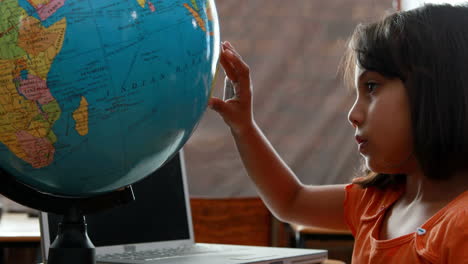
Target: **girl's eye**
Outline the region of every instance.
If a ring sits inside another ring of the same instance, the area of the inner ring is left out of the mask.
[[[366,82],[365,85],[367,89],[369,94],[371,94],[375,92],[375,90],[378,86],[378,84],[374,82],[368,81],[370,82]]]

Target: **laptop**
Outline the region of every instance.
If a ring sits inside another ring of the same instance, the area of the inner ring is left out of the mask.
[[[126,205],[86,217],[89,236],[96,248],[96,259],[98,263],[167,264],[254,264],[305,264],[320,263],[327,258],[327,250],[285,248],[195,243],[191,214],[183,152],[181,150],[177,155],[150,176],[132,185],[136,200]],[[48,252],[51,244],[55,238],[60,217],[53,214],[40,212],[40,220],[43,261],[47,263]]]

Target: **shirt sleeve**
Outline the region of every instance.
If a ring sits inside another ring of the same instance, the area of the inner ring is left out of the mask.
[[[359,215],[356,211],[359,206],[359,201],[361,200],[362,192],[361,188],[355,184],[350,184],[345,186],[344,214],[345,222],[348,226],[352,232],[353,236],[356,236],[357,230],[359,223],[360,219]]]

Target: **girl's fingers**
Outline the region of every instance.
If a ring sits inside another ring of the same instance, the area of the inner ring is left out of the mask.
[[[232,68],[233,69],[236,76],[235,80],[230,77],[229,78],[234,81],[239,83],[242,87],[250,87],[250,70],[249,66],[245,63],[240,55],[231,49],[229,48],[224,51],[225,56],[225,59]]]
[[[215,111],[221,114],[222,115],[226,114],[226,113],[228,110],[225,102],[221,99],[216,97],[213,97],[209,99],[208,106]]]
[[[224,48],[222,48],[222,51],[220,59],[220,63],[221,63],[228,78],[234,81],[237,81],[237,74],[232,64],[226,57],[226,52]]]
[[[232,65],[238,76],[236,77],[241,78],[249,78],[250,71],[249,67],[243,60],[240,56],[229,51],[227,52],[226,52],[228,60]]]
[[[240,59],[241,61],[242,59],[242,57],[240,55],[233,47],[230,43],[226,41],[226,42],[223,43],[223,47],[225,50],[226,54],[230,55],[231,54],[236,57]]]
[[[226,42],[223,43],[223,47],[224,51],[223,54],[225,54],[227,61],[231,63],[234,69],[239,76],[237,77],[241,77],[240,75],[250,74],[249,73],[249,69],[248,65],[244,62],[242,58],[239,54],[240,53],[236,52],[230,43],[226,41]]]
[[[225,41],[224,43],[226,47],[232,50],[233,52],[238,53],[229,41]]]

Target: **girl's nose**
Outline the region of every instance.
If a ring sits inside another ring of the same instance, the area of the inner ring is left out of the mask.
[[[362,125],[364,118],[363,112],[359,110],[359,107],[358,102],[356,99],[356,101],[350,110],[348,114],[348,120],[353,127],[356,128],[357,128]]]

